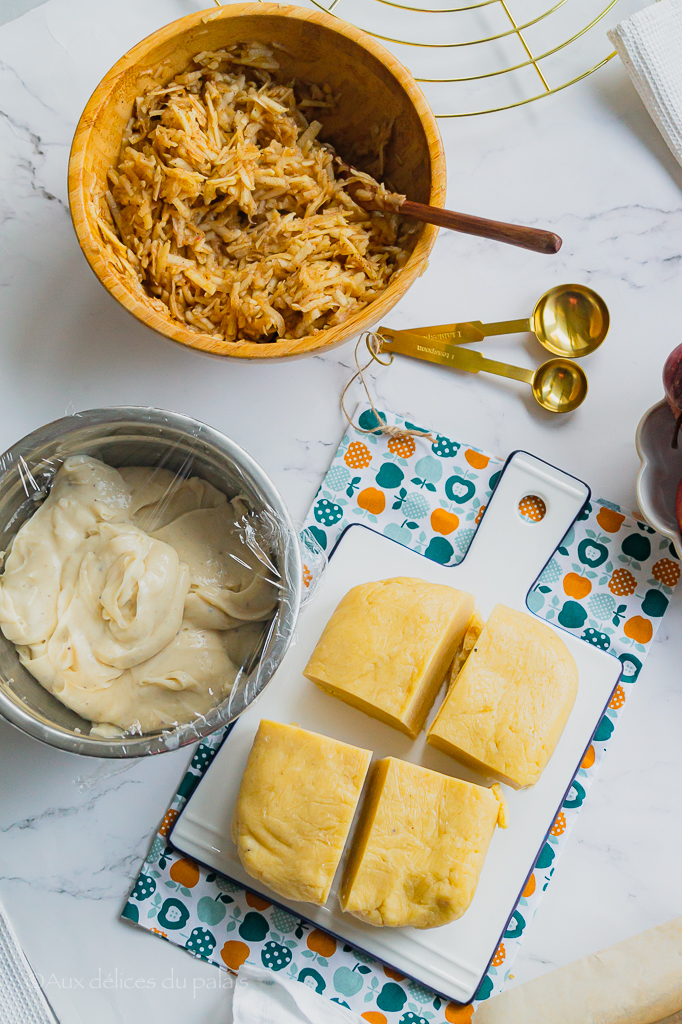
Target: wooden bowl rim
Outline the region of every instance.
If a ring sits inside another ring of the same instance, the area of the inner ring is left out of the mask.
[[[348,38],[366,50],[386,67],[406,93],[417,113],[425,133],[431,165],[430,205],[441,206],[445,198],[446,178],[444,150],[437,122],[422,92],[409,71],[377,41],[355,26],[322,12],[277,3],[251,2],[198,11],[169,23],[143,39],[123,55],[101,80],[88,101],[76,128],[69,158],[68,188],[71,217],[79,244],[89,265],[104,287],[138,320],[166,338],[196,350],[224,357],[274,359],[306,354],[338,345],[375,324],[389,312],[424,269],[439,228],[425,224],[418,241],[406,264],[400,269],[380,296],[342,324],[299,339],[288,339],[268,344],[245,341],[228,342],[188,330],[157,312],[154,308],[131,294],[112,271],[103,255],[100,237],[93,232],[86,210],[83,181],[85,156],[98,116],[106,105],[114,84],[158,45],[199,24],[219,19],[252,16],[284,17],[313,22]]]

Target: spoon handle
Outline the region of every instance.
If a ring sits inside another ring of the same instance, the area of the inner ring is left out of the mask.
[[[425,337],[419,333],[407,331],[392,331],[388,328],[381,327],[375,332],[383,338],[382,351],[388,353],[396,353],[474,373],[482,371],[522,381],[531,384],[534,375],[533,371],[486,358],[478,351],[462,348],[437,337]]]
[[[400,206],[400,212],[415,219],[459,232],[486,238],[520,247],[543,254],[556,254],[562,246],[562,239],[554,233],[541,229],[491,220],[457,212],[442,209],[414,202],[406,199]]]
[[[417,333],[425,337],[447,341],[452,344],[465,344],[482,341],[485,337],[516,333],[532,332],[532,325],[529,319],[516,320],[484,324],[479,321],[466,322],[444,325],[438,325],[415,328],[413,333]]]
[[[500,222],[447,210],[411,201],[396,194],[390,193],[388,205],[385,196],[373,195],[371,186],[367,182],[351,179],[346,185],[347,191],[358,205],[365,210],[397,212],[418,220],[459,232],[487,238],[546,254],[555,254],[561,248],[562,239],[554,233],[540,229]],[[346,175],[355,175],[355,169],[336,154],[335,159],[336,166]]]

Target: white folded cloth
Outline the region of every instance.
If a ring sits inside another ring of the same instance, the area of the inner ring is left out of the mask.
[[[56,1024],[56,1019],[13,930],[4,910],[0,904],[0,1024]]]
[[[243,964],[238,973],[234,991],[232,1008],[233,1024],[365,1024],[359,1015],[321,995],[306,985],[291,978],[264,968]]]
[[[643,102],[677,160],[682,164],[682,0],[659,0],[621,23],[608,34],[624,64]]]

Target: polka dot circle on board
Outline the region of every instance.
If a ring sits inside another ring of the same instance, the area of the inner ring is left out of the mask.
[[[546,505],[543,499],[537,495],[526,495],[519,503],[518,507],[519,513],[523,519],[532,522],[539,522],[545,517],[547,510]]]

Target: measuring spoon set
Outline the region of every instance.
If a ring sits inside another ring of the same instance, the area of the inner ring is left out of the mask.
[[[376,333],[381,338],[381,352],[396,353],[475,373],[482,371],[522,381],[529,384],[534,398],[542,408],[553,413],[571,412],[583,403],[587,393],[588,383],[584,370],[572,360],[593,353],[603,342],[608,332],[610,320],[608,309],[602,298],[589,288],[574,284],[555,286],[543,294],[537,302],[530,318],[485,324],[476,321],[403,330],[379,327]],[[483,341],[486,337],[523,332],[533,332],[540,344],[554,356],[542,364],[534,371],[484,357],[480,352],[462,346]]]

